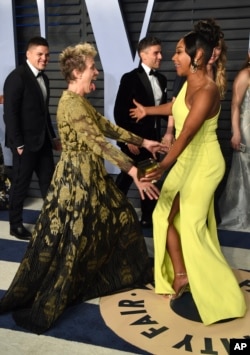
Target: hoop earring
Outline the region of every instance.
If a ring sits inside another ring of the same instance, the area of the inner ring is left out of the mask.
[[[190,68],[191,72],[192,73],[196,73],[198,68],[198,63],[196,59],[195,58],[193,64],[191,64],[191,70]]]

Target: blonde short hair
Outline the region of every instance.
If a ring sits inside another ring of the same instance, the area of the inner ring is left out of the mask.
[[[73,73],[73,70],[76,69],[81,72],[83,72],[84,71],[86,66],[85,62],[87,57],[92,57],[94,58],[96,56],[97,52],[95,48],[92,44],[85,42],[84,43],[80,43],[74,46],[69,46],[67,47],[60,53],[59,58],[59,63],[62,74],[66,81],[69,82],[76,79]]]

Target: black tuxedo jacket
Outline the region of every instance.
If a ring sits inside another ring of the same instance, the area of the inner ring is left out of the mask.
[[[155,139],[160,138],[160,116],[147,116],[138,122],[131,118],[129,114],[129,109],[136,106],[133,103],[133,99],[135,99],[144,106],[155,106],[153,91],[152,90],[151,84],[145,71],[141,65],[139,67],[123,75],[121,79],[114,107],[114,116],[116,124],[144,138],[156,140]],[[165,103],[167,100],[167,80],[165,76],[159,73],[158,74],[158,80],[163,94],[162,97],[161,103]],[[156,137],[155,123],[157,123],[158,131],[157,133],[158,137]],[[122,147],[123,143],[118,144]],[[166,115],[163,119],[167,119]]]
[[[6,126],[5,143],[8,148],[15,149],[23,145],[33,152],[38,151],[42,146],[46,137],[55,138],[55,133],[52,125],[48,107],[49,97],[50,93],[49,88],[49,79],[44,73],[43,76],[47,91],[47,99],[45,103],[38,81],[26,62],[12,71],[5,80],[4,87],[4,121]]]

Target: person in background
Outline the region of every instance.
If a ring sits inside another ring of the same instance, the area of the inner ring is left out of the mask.
[[[233,149],[233,153],[231,165],[227,181],[226,186],[219,201],[219,205],[221,220],[219,228],[228,230],[232,230],[246,232],[250,232],[250,213],[249,209],[250,193],[250,49],[243,66],[237,75],[234,81],[232,90],[231,119],[232,132],[231,145]]]
[[[6,173],[5,169],[4,158],[1,143],[0,145],[0,210],[8,210],[9,206],[9,196],[10,184],[11,186],[10,180]]]
[[[42,197],[45,198],[54,170],[54,164],[52,147],[59,150],[60,146],[53,129],[48,107],[50,94],[49,89],[49,80],[44,71],[48,63],[49,57],[49,46],[47,40],[41,37],[35,37],[30,39],[27,45],[26,56],[26,62],[15,69],[8,75],[4,83],[4,120],[6,127],[6,146],[12,150],[13,160],[12,175],[9,202],[9,213],[10,235],[14,236],[19,239],[30,239],[32,233],[24,227],[22,214],[24,202],[27,195],[33,172],[37,175]]]
[[[133,98],[145,105],[158,105],[167,101],[167,78],[158,71],[162,60],[162,50],[161,41],[157,38],[149,36],[142,39],[138,44],[138,52],[140,59],[140,63],[139,67],[123,75],[121,79],[114,106],[114,116],[116,124],[144,138],[156,140],[161,140],[161,126],[159,117],[152,120],[152,117],[147,117],[137,125],[129,114],[129,109],[133,107]],[[152,154],[143,147],[139,147],[133,144],[119,143],[118,144],[123,152],[133,159],[137,163],[152,157]],[[151,200],[147,197],[141,201],[141,225],[146,228],[152,226],[152,213],[155,206],[155,200]],[[116,184],[126,196],[133,181],[131,177],[121,170],[116,179]]]
[[[0,210],[4,210],[8,209],[9,205],[9,194],[10,184],[10,180],[6,173],[5,169],[4,158],[1,143],[0,145]],[[4,100],[4,99],[3,95],[0,95],[0,104],[3,104]]]
[[[172,307],[182,300],[182,294],[189,290],[201,320],[206,326],[219,321],[244,316],[246,311],[246,302],[237,280],[226,260],[221,250],[218,239],[214,209],[214,193],[224,174],[225,168],[225,163],[216,134],[218,119],[220,112],[220,93],[217,85],[207,74],[207,64],[220,38],[220,32],[216,27],[205,21],[200,21],[193,31],[184,36],[177,44],[173,60],[178,75],[187,77],[187,79],[174,102],[158,106],[144,107],[135,101],[137,108],[129,110],[132,117],[138,120],[147,115],[164,114],[172,114],[175,120],[176,139],[168,153],[158,165],[158,169],[146,175],[141,181],[150,181],[160,178],[165,170],[171,168],[165,180],[153,214],[153,224],[155,272],[155,293],[166,295],[170,298]],[[222,303],[217,301],[223,299]]]
[[[152,182],[140,182],[137,177],[137,169],[133,161],[108,140],[113,139],[149,149],[153,155],[164,148],[161,143],[144,139],[113,124],[99,113],[95,109],[85,97],[95,88],[94,82],[99,74],[95,64],[96,49],[87,42],[65,48],[60,55],[60,66],[63,76],[68,84],[59,101],[57,113],[57,123],[62,145],[62,152],[54,174],[41,212],[34,229],[31,241],[12,283],[0,303],[0,313],[14,310],[13,317],[17,324],[36,333],[41,333],[49,329],[68,306],[84,300],[109,294],[123,289],[139,287],[153,280],[152,267],[147,251],[139,220],[133,207],[116,185],[113,179],[105,169],[104,161],[107,160],[130,175],[139,190],[142,200],[146,195],[151,199],[158,199],[159,189]]]

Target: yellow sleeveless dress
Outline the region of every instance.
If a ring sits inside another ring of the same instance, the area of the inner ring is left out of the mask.
[[[172,264],[166,246],[168,223],[168,218],[174,198],[179,191],[180,197],[180,211],[175,218],[175,224],[180,236],[189,283],[191,293],[203,323],[208,325],[223,319],[245,316],[246,308],[244,296],[232,271],[222,254],[218,240],[216,223],[214,213],[214,193],[224,173],[225,164],[217,138],[216,131],[219,114],[205,121],[193,139],[180,156],[168,174],[162,188],[161,193],[153,214],[153,225],[155,260],[155,292],[161,294],[175,294],[172,285],[174,276]],[[176,136],[178,137],[189,111],[185,104],[185,98],[187,83],[185,83],[174,104],[173,114],[175,118]]]

